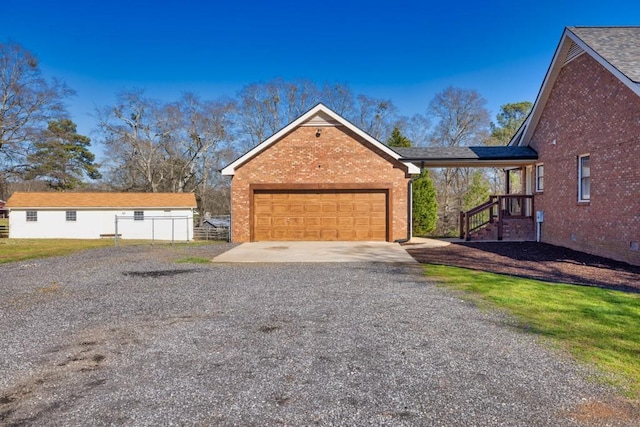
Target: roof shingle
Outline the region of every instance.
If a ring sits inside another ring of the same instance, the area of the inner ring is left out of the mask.
[[[568,30],[572,32],[614,67],[635,83],[640,83],[640,27],[568,27]]]
[[[14,192],[7,202],[7,208],[136,208],[195,208],[197,204],[193,193],[119,193],[103,192],[99,193],[49,192]]]

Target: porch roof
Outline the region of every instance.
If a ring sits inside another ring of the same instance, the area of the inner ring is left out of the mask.
[[[482,146],[480,147],[421,147],[393,148],[401,157],[402,162],[410,162],[421,167],[499,167],[520,166],[534,163],[538,158],[537,152],[529,146]]]

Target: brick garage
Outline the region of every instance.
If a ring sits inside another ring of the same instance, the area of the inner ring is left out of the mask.
[[[544,190],[535,194],[535,209],[544,211],[544,220],[541,230],[541,241],[635,264],[640,264],[640,151],[640,89],[637,82],[640,73],[625,68],[625,49],[633,51],[632,59],[640,49],[640,30],[636,28],[569,28],[565,32],[538,100],[521,136],[520,145],[528,145],[537,151],[544,170]],[[590,164],[590,198],[579,202],[578,185],[579,156],[588,155]]]
[[[232,176],[231,190],[232,198],[232,239],[236,242],[267,240],[381,240],[392,241],[406,239],[408,235],[408,184],[411,176],[419,173],[418,167],[400,160],[400,156],[323,105],[320,104],[222,170],[224,175]]]

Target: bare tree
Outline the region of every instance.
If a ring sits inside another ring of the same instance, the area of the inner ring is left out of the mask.
[[[482,145],[488,134],[490,119],[489,113],[486,107],[486,100],[476,91],[449,87],[435,95],[429,106],[429,114],[436,122],[431,137],[431,145],[443,147],[455,147],[475,145]],[[435,171],[435,180],[438,191],[439,218],[440,222],[438,228],[439,234],[449,234],[457,230],[458,213],[464,208],[465,192],[467,192],[472,174],[468,168],[445,168]]]
[[[347,84],[341,83],[325,83],[322,89],[321,98],[323,103],[342,117],[354,117],[356,113],[356,106],[355,97],[351,89]]]
[[[321,101],[330,108],[379,140],[387,140],[398,119],[397,109],[390,100],[377,99],[362,95],[355,96],[347,85],[340,83],[325,83],[320,90],[314,83],[306,80],[290,81],[275,79],[265,83],[254,83],[244,87],[238,94],[237,132],[239,133],[240,151],[246,151],[268,138]]]
[[[110,156],[109,179],[113,186],[125,190],[156,192],[195,192],[201,212],[206,208],[210,185],[225,183],[218,175],[223,162],[230,160],[234,152],[231,146],[231,115],[233,111],[233,103],[229,101],[203,101],[193,94],[188,93],[176,102],[164,103],[146,98],[140,89],[119,93],[115,106],[103,108],[98,114],[102,141],[109,150]]]
[[[98,111],[99,128],[103,137],[102,141],[109,151],[109,161],[110,165],[109,178],[114,185],[124,190],[159,192],[161,184],[165,178],[163,147],[172,131],[168,123],[168,119],[164,117],[160,102],[146,98],[141,90],[121,91],[117,96],[116,105],[102,109]]]
[[[238,130],[244,138],[241,142],[241,151],[246,151],[272,135],[319,102],[320,96],[318,89],[312,82],[305,80],[293,82],[287,82],[281,79],[275,79],[265,83],[254,83],[244,87],[238,94],[238,118],[237,122]]]
[[[20,172],[26,165],[25,159],[34,138],[41,130],[45,129],[49,120],[62,117],[65,113],[63,100],[75,93],[62,82],[54,79],[49,80],[42,76],[36,56],[15,42],[0,43],[0,182],[5,181],[8,177]]]
[[[391,100],[387,100],[372,98],[365,95],[357,95],[358,110],[359,114],[355,123],[359,127],[380,141],[388,139],[397,121],[398,116],[397,109],[394,105]]]

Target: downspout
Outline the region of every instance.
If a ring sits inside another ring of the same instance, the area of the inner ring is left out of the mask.
[[[399,239],[395,240],[395,243],[405,243],[411,240],[412,236],[413,224],[412,218],[413,219],[412,211],[413,205],[413,196],[412,187],[413,183],[416,179],[420,178],[421,174],[418,175],[408,180],[408,204],[407,233],[407,237],[404,239]],[[424,160],[421,166],[421,172],[424,167]]]
[[[232,192],[232,184],[233,176],[229,181],[229,213],[229,224],[228,237],[228,241],[230,244],[233,240],[232,232],[233,228],[233,213]]]

